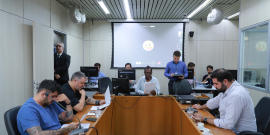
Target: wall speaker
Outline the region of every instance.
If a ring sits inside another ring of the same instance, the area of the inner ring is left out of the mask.
[[[221,8],[217,7],[215,8],[208,14],[207,18],[207,22],[210,24],[215,24],[215,25],[220,23],[223,19],[223,10]]]
[[[69,15],[72,22],[76,23],[80,23],[82,18],[82,16],[78,8],[74,7],[72,7],[69,11]]]
[[[193,37],[194,35],[194,31],[190,31],[189,34],[190,37]]]

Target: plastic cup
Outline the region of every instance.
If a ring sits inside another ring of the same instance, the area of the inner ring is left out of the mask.
[[[215,135],[219,135],[219,129],[215,128],[216,129],[212,129],[212,134]]]
[[[187,111],[188,116],[191,118],[192,118],[194,112],[189,110],[190,111]]]

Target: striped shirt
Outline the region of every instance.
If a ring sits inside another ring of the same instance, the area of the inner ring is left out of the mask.
[[[236,81],[234,81],[230,87],[223,93],[219,93],[219,95],[214,98],[209,100],[206,104],[209,109],[213,109],[219,107],[220,117],[220,119],[216,119],[214,120],[214,124],[218,127],[222,128],[229,129],[236,133],[239,133],[243,131],[257,131],[256,118],[255,119],[254,106],[251,97],[248,90],[246,89]]]

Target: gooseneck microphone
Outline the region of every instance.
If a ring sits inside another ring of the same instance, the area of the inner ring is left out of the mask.
[[[75,116],[79,121],[79,128],[76,129],[70,132],[69,131],[69,135],[74,135],[79,133],[88,131],[88,127],[87,129],[83,129],[81,126],[81,124],[80,120],[77,116],[72,113],[74,117]],[[47,93],[46,91],[45,94],[48,98],[49,97],[65,110],[67,111],[67,109],[55,100],[50,96],[49,95],[48,91]]]
[[[194,99],[191,99],[190,103],[190,107],[188,107],[185,111],[187,112],[189,110],[196,112],[197,112],[199,111],[191,107],[192,101]]]

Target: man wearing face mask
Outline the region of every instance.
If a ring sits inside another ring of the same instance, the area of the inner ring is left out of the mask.
[[[208,74],[204,76],[203,75],[203,80],[202,80],[204,83],[207,82],[206,84],[213,85],[213,81],[212,81],[211,77],[213,70],[213,66],[209,65],[208,65],[206,69],[207,69]]]
[[[144,91],[144,89],[145,83],[156,83],[156,85],[155,89],[150,91],[150,94],[153,95],[159,95],[160,93],[160,87],[158,79],[152,76],[152,68],[149,66],[147,66],[144,71],[145,76],[144,76],[140,78],[137,84],[137,87],[135,89],[136,93],[141,94],[147,94]]]
[[[197,104],[194,105],[193,108],[198,109],[205,109],[207,108],[212,109],[219,108],[220,115],[220,119],[212,119],[204,117],[201,114],[193,116],[198,117],[203,121],[212,125],[222,128],[229,129],[238,134],[243,131],[257,131],[256,121],[254,111],[254,107],[249,91],[241,85],[235,80],[233,78],[230,72],[224,69],[217,69],[212,73],[211,78],[212,78],[214,87],[220,92],[219,95],[212,99],[208,100],[206,104],[202,106]]]

